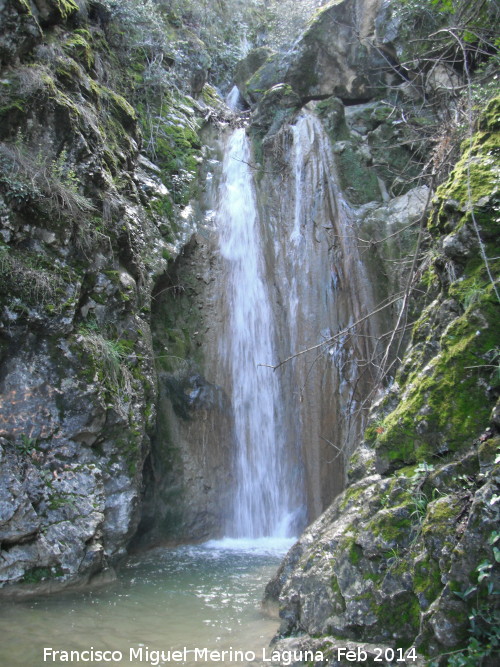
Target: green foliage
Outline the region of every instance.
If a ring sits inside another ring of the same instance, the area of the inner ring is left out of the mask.
[[[72,36],[64,42],[63,47],[66,52],[84,65],[87,70],[91,70],[94,64],[95,59],[91,43],[91,36],[88,30],[84,29],[76,29]]]
[[[31,453],[37,447],[38,439],[30,437],[23,433],[21,436],[20,442],[16,442],[16,449],[21,455],[25,456]]]
[[[102,382],[108,391],[120,401],[128,402],[131,388],[132,378],[128,365],[129,358],[133,353],[134,342],[125,339],[108,337],[107,332],[100,332],[98,323],[92,321],[81,325],[77,334],[77,340],[89,356],[94,368],[92,372],[96,374],[96,379]]]
[[[500,610],[494,601],[496,596],[500,595],[500,591],[494,589],[493,570],[494,564],[485,558],[476,568],[477,580],[477,585],[469,587],[462,591],[455,591],[456,595],[465,601],[476,595],[477,603],[472,607],[468,618],[470,623],[469,630],[470,637],[465,648],[450,655],[448,659],[448,667],[476,667],[483,664],[493,664],[492,659],[500,657]],[[494,546],[500,537],[497,531],[492,531],[488,541],[494,550],[495,561],[498,563],[500,559],[500,551]],[[487,600],[481,600],[480,594],[487,592]],[[437,667],[437,663],[431,663],[431,667]]]
[[[53,567],[34,567],[26,571],[20,583],[32,584],[36,584],[46,580],[60,577],[64,574],[60,565]]]
[[[58,156],[51,160],[40,151],[35,154],[25,142],[19,133],[15,144],[0,143],[0,186],[3,186],[7,200],[19,206],[33,205],[61,218],[68,217],[76,222],[81,222],[94,208],[92,202],[78,191],[80,183],[75,171],[69,162],[66,150],[62,150]]]
[[[69,304],[67,302],[68,296],[66,284],[74,278],[71,271],[57,262],[52,261],[37,253],[4,246],[0,246],[0,294],[10,309],[21,314],[33,307],[40,306],[50,307],[49,312],[54,315],[62,313]]]
[[[495,0],[416,0],[400,0],[394,4],[393,14],[400,20],[407,39],[406,54],[409,60],[417,56],[429,61],[429,67],[432,58],[439,54],[447,56],[452,63],[452,53],[456,58],[457,64],[464,55],[462,45],[477,57],[483,52],[492,54],[491,47],[499,40],[495,30],[500,14],[500,8]]]

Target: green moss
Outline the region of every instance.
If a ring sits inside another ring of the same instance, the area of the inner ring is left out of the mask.
[[[25,111],[25,101],[22,99],[15,99],[4,105],[0,106],[0,118],[5,118],[12,121],[12,115],[18,112],[24,115]]]
[[[482,112],[479,121],[479,129],[486,131],[496,132],[500,132],[500,97],[496,97],[489,101],[486,107]]]
[[[22,579],[21,578],[21,583],[34,584],[39,583],[45,580],[50,579],[57,578],[63,576],[63,572],[62,567],[59,565],[54,567],[35,567],[30,569],[26,571]]]
[[[426,269],[422,275],[421,279],[421,283],[424,288],[428,291],[437,288],[438,284],[438,278],[437,273],[435,267],[432,265]]]
[[[79,10],[79,6],[75,0],[52,0],[57,9],[62,19],[66,19],[73,14]]]
[[[371,607],[377,617],[379,627],[383,628],[391,638],[398,637],[398,645],[405,649],[411,646],[418,632],[420,624],[420,606],[417,598],[413,595],[408,593],[396,599],[385,600],[381,605],[375,604]]]
[[[375,537],[379,537],[389,544],[393,543],[400,544],[406,541],[411,531],[413,526],[410,514],[410,507],[406,507],[402,505],[388,510],[384,510],[376,514],[368,523],[366,527]]]
[[[384,499],[387,506],[394,508],[407,506],[411,504],[412,500],[412,484],[405,479],[395,475],[390,481],[386,492],[380,496],[382,506],[384,506]]]
[[[209,106],[216,108],[221,105],[222,101],[218,94],[216,89],[208,84],[204,84],[202,91],[202,97],[205,103]]]
[[[162,170],[163,179],[167,184],[172,193],[175,203],[186,204],[193,195],[192,186],[197,170],[201,145],[197,132],[187,124],[164,123],[161,128],[155,147],[156,161]]]
[[[500,454],[500,436],[497,436],[482,442],[478,450],[478,455],[481,466],[489,465],[493,465],[498,458]]]
[[[246,82],[244,87],[246,92],[251,99],[255,101],[260,100],[265,92],[280,82],[280,74],[277,70],[279,67],[279,54],[273,53],[266,60]]]
[[[489,385],[492,372],[487,360],[498,342],[498,331],[500,327],[500,308],[490,284],[483,283],[483,291],[464,314],[454,320],[441,337],[439,353],[429,363],[424,374],[418,366],[405,381],[405,397],[394,411],[387,416],[376,429],[372,428],[367,435],[381,455],[397,467],[431,459],[432,457],[459,451],[469,446],[472,440],[477,437],[488,421],[493,399],[483,388]]]
[[[78,28],[74,30],[74,34],[82,37],[89,43],[93,42],[92,41],[92,35],[90,31],[86,28]]]
[[[70,87],[83,80],[84,74],[80,65],[72,58],[68,57],[64,57],[57,60],[55,68],[55,73],[64,85]]]
[[[427,608],[440,593],[443,587],[441,580],[441,574],[439,566],[435,559],[428,557],[424,559],[416,561],[411,571],[414,592],[419,594],[419,599],[423,608]]]
[[[343,545],[343,549],[348,551],[348,558],[349,562],[353,565],[358,565],[361,560],[363,556],[363,551],[361,547],[356,543],[356,537],[348,537],[345,541]]]
[[[73,124],[77,125],[81,117],[81,112],[69,95],[58,87],[56,82],[52,75],[46,72],[42,72],[41,77],[46,88],[49,98],[53,100],[56,105],[67,111],[72,123]]]
[[[101,105],[107,105],[117,120],[126,128],[134,127],[137,121],[137,116],[136,112],[129,102],[121,95],[109,88],[92,80],[89,81],[92,90],[97,99],[100,100]]]
[[[470,211],[473,209],[483,231],[489,236],[496,236],[500,230],[500,222],[495,212],[495,205],[498,205],[500,185],[500,178],[497,165],[500,154],[500,135],[497,118],[500,98],[495,98],[489,103],[480,120],[480,129],[471,140],[466,140],[463,145],[463,155],[453,170],[448,181],[437,188],[435,201],[439,208],[430,226],[431,231],[439,233],[447,232],[455,226],[463,226],[470,218]],[[449,216],[449,200],[456,202],[458,209],[463,215]]]
[[[174,241],[173,207],[173,203],[169,194],[163,197],[158,197],[149,201],[149,206],[150,210],[158,215],[162,218],[171,221],[170,228],[167,233],[161,232],[167,241]]]
[[[127,468],[130,476],[133,477],[137,474],[141,448],[141,433],[136,431],[132,431],[124,444],[122,451],[127,463]]]
[[[330,97],[318,103],[315,110],[322,122],[329,136],[332,141],[340,141],[350,138],[350,133],[345,121],[344,106],[341,101],[336,97]]]
[[[366,571],[365,570],[362,574],[363,579],[369,581],[371,581],[380,585],[381,581],[382,581],[382,577],[380,574],[372,572]]]
[[[377,177],[373,169],[366,166],[362,157],[352,146],[347,146],[343,151],[335,155],[341,187],[348,197],[351,202],[355,204],[363,204],[373,201],[381,201],[381,192]]]
[[[437,192],[437,197],[441,199],[455,199],[464,209],[470,205],[477,205],[479,200],[484,198],[488,199],[494,194],[498,192],[498,177],[492,168],[495,164],[495,158],[498,154],[499,150],[498,136],[487,133],[476,134],[470,146],[466,149],[462,158],[457,164],[451,174],[452,178],[444,185],[440,186]]]
[[[428,511],[426,519],[422,528],[424,534],[430,531],[435,532],[444,529],[443,524],[448,524],[453,520],[454,520],[460,511],[460,505],[456,503],[456,499],[450,496],[446,496],[438,499],[428,505]]]
[[[63,43],[63,48],[67,54],[80,61],[88,71],[94,66],[94,55],[90,40],[90,33],[86,30],[75,30],[72,36]]]
[[[418,467],[417,465],[412,465],[410,466],[406,466],[399,469],[398,468],[397,475],[400,476],[405,477],[410,479],[413,478]]]
[[[364,492],[366,488],[353,487],[349,487],[344,493],[339,508],[343,512],[349,504],[358,500]]]

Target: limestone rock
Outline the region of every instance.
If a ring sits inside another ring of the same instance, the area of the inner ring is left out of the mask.
[[[374,20],[380,4],[380,0],[344,0],[340,2],[334,0],[321,9],[308,28],[289,52],[282,56],[272,54],[268,59],[246,83],[241,92],[255,102],[260,100],[265,91],[280,83],[290,84],[304,102],[333,95],[346,100],[370,99],[378,85],[383,87],[384,83],[379,76],[379,70],[386,68],[386,61],[369,45],[374,32]]]
[[[289,85],[283,84],[279,84],[269,89],[265,93],[256,107],[252,115],[252,125],[251,132],[260,135],[266,135],[269,137],[276,133],[284,123],[290,122],[296,112],[300,107],[301,103],[300,99],[293,89]]]
[[[30,4],[21,0],[4,0],[0,5],[0,66],[18,58],[31,50],[36,43],[40,41],[42,37],[42,32],[40,26],[31,11]]]
[[[36,585],[65,585],[87,580],[121,558],[139,522],[142,472],[154,419],[154,376],[149,319],[153,283],[166,267],[165,246],[159,225],[168,223],[169,193],[151,162],[138,162],[141,139],[136,112],[122,95],[107,86],[95,58],[107,58],[100,48],[105,38],[98,18],[89,19],[73,0],[5,3],[0,4],[1,31],[2,103],[7,121],[1,124],[0,232],[2,240],[0,263],[0,420],[2,493],[0,498],[1,594],[11,594],[13,583],[21,584],[18,594],[31,593]],[[86,25],[75,34],[67,29],[72,20]],[[147,196],[157,203],[154,212],[147,209]]]
[[[273,51],[267,47],[258,47],[250,51],[237,65],[234,76],[235,83],[238,87],[243,98],[247,103],[256,101],[254,97],[249,96],[250,91],[247,88],[247,83],[251,78],[266,62],[273,55]]]
[[[461,205],[464,194],[460,162],[448,181],[437,190],[429,225],[433,240],[434,263],[422,267],[434,298],[425,308],[420,308],[410,341],[392,387],[374,405],[362,445],[351,457],[348,487],[306,531],[286,557],[275,579],[268,585],[267,596],[279,601],[281,624],[276,646],[324,647],[329,642],[368,642],[390,647],[417,648],[419,664],[451,652],[466,656],[470,646],[473,656],[476,639],[486,654],[486,664],[495,664],[498,650],[488,639],[495,631],[499,574],[498,558],[499,484],[498,385],[490,359],[498,342],[499,303],[488,275],[480,261],[476,240],[469,225],[470,208]],[[404,229],[406,215],[421,217],[429,193],[416,189],[383,205],[371,204],[363,207],[366,218],[374,224],[379,214],[385,219],[390,209]],[[468,203],[476,206],[487,233],[482,236],[491,257],[498,257],[498,240],[491,232],[496,212],[479,179],[473,181]],[[492,127],[491,134],[478,134],[465,154],[474,169],[482,170],[491,145],[498,140]],[[486,115],[499,104],[494,99],[486,111]],[[485,180],[491,184],[491,173],[482,172]],[[329,653],[327,665],[343,664],[335,662]]]

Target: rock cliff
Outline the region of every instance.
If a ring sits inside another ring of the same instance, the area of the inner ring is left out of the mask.
[[[494,664],[497,643],[499,431],[498,156],[499,109],[494,39],[488,30],[497,15],[489,2],[453,13],[450,3],[426,3],[424,13],[413,3],[348,0],[323,3],[292,46],[274,51],[263,45],[266,13],[259,3],[238,3],[230,22],[217,2],[212,21],[217,39],[204,41],[208,22],[176,3],[51,0],[6,0],[0,4],[1,123],[0,128],[0,581],[4,592],[88,581],[117,562],[130,546],[161,540],[200,540],[220,533],[227,517],[232,469],[232,424],[224,382],[214,354],[223,313],[221,266],[214,251],[212,185],[221,170],[217,131],[236,122],[208,80],[228,86],[230,70],[246,106],[253,151],[252,162],[266,247],[265,260],[274,310],[281,317],[279,360],[309,346],[312,354],[280,366],[284,386],[300,387],[301,398],[287,408],[294,446],[306,443],[301,453],[311,520],[332,503],[294,545],[267,591],[267,600],[279,602],[282,621],[276,646],[322,648],[328,665],[340,665],[335,646],[363,647],[373,661],[376,645],[404,651],[415,645],[421,661],[470,660],[451,664]],[[245,36],[236,25],[246,10],[253,47],[236,67]],[[482,72],[480,93],[472,85],[475,71]],[[450,16],[463,31],[450,34]],[[471,130],[461,135],[460,116]],[[474,104],[484,107],[478,121]],[[469,84],[468,100],[459,94]]]
[[[498,275],[498,234],[495,210],[498,194],[493,156],[498,151],[499,98],[488,105],[477,130],[447,181],[437,189],[429,221],[429,247],[421,287],[434,297],[416,320],[409,345],[395,380],[374,410],[363,441],[350,460],[348,488],[304,534],[289,554],[275,580],[268,587],[268,597],[280,599],[282,623],[279,636],[301,635],[300,645],[323,646],[331,664],[337,664],[335,647],[346,641],[373,644],[369,652],[373,660],[373,645],[379,644],[406,649],[413,645],[425,656],[444,655],[468,644],[463,655],[479,661],[462,664],[494,664],[498,649],[494,639],[497,627],[498,553],[499,428],[498,413],[498,320],[500,312],[497,283],[489,274]],[[463,187],[464,170],[468,170],[469,187]],[[282,648],[298,640],[280,640]]]
[[[203,83],[210,60],[201,42],[183,28],[160,29],[142,5],[71,1],[3,2],[0,7],[2,28],[0,43],[2,82],[0,169],[1,244],[0,249],[0,286],[1,496],[0,502],[1,582],[32,584],[40,581],[69,582],[90,578],[122,557],[140,522],[145,462],[149,460],[156,421],[158,388],[151,329],[152,292],[189,233],[189,225],[179,214],[190,199],[201,147],[198,131],[220,102],[214,92]]]
[[[498,653],[498,531],[498,320],[500,312],[498,285],[498,141],[499,100],[494,97],[464,140],[462,153],[449,176],[436,190],[426,214],[415,215],[421,227],[410,308],[411,336],[397,372],[371,410],[370,423],[348,466],[348,487],[303,534],[268,587],[266,600],[279,602],[282,622],[274,643],[277,651],[322,649],[327,665],[349,665],[349,659],[339,657],[338,646],[366,652],[367,664],[376,664],[377,647],[389,648],[385,664],[391,664],[392,649],[417,650],[416,663],[409,653],[408,664],[496,664]],[[358,106],[350,101],[350,91],[337,89],[338,71],[334,77],[323,67],[324,77],[296,95],[302,99],[334,93],[350,104],[344,111],[340,101],[323,101],[315,106],[327,128],[331,128],[341,181],[352,204],[363,204],[360,193],[373,203],[358,208],[360,224],[367,224],[373,245],[377,246],[377,230],[369,225],[400,205],[392,196],[396,187],[409,188],[397,177],[387,149],[378,152],[375,136],[388,135],[387,119],[392,115],[381,111],[380,102]],[[256,133],[265,153],[277,128],[266,108],[266,98],[284,89],[274,80],[265,80],[265,63],[249,81],[258,81],[259,95],[251,97],[249,83],[243,89],[259,121]],[[406,50],[397,39],[387,41],[388,23],[382,32],[381,16],[397,6],[386,2],[373,24],[379,52],[384,48],[395,58]],[[426,70],[412,73],[413,99],[432,90],[430,73]],[[302,63],[300,47],[277,76],[289,82],[294,65]],[[407,74],[395,87],[406,102],[393,108],[409,109]],[[289,117],[299,104],[290,87],[284,98]],[[342,4],[330,3],[316,20],[320,23],[338,11]],[[366,168],[365,189],[348,187]],[[406,138],[399,145],[413,146],[410,123],[404,123]],[[434,112],[444,119],[435,96],[434,109],[427,108],[429,123]],[[319,29],[314,23],[298,44],[302,44]],[[443,171],[438,159],[431,186]],[[442,68],[448,82],[460,74]],[[388,202],[384,208],[374,202],[380,198]],[[392,60],[391,74],[401,65]],[[376,120],[379,110],[384,120],[380,126]],[[386,102],[394,99],[386,88]]]

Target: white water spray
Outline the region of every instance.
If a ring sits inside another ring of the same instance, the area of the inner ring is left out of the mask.
[[[232,110],[236,112],[243,110],[243,104],[238,87],[236,85],[232,87],[225,100],[228,107]]]
[[[264,275],[264,256],[251,170],[249,166],[250,150],[244,129],[238,129],[230,136],[224,161],[218,218],[220,233],[220,252],[226,262],[227,276],[227,327],[221,342],[221,358],[227,365],[230,378],[237,455],[235,471],[236,484],[233,519],[228,531],[231,537],[287,537],[292,529],[294,509],[291,505],[289,487],[291,483],[287,458],[279,378],[272,370],[259,365],[275,359],[274,330],[273,316]]]

